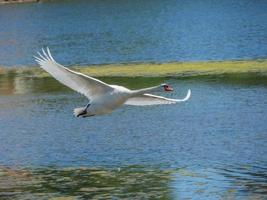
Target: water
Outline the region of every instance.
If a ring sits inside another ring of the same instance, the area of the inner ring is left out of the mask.
[[[110,63],[186,61],[199,60],[221,60],[266,58],[267,54],[267,2],[263,0],[256,1],[250,0],[231,0],[221,1],[203,0],[193,1],[171,0],[167,1],[155,0],[91,0],[61,1],[57,0],[43,3],[33,4],[9,5],[0,6],[0,55],[1,65],[6,66],[37,65],[31,56],[43,46],[49,46],[58,61],[68,65],[80,65]]]
[[[192,98],[187,102],[175,105],[171,105],[147,107],[135,107],[125,106],[105,116],[82,119],[75,118],[72,114],[72,109],[86,104],[86,99],[62,86],[51,78],[38,78],[10,75],[0,77],[0,125],[1,129],[0,136],[0,197],[14,199],[45,199],[55,197],[67,197],[71,199],[112,198],[120,198],[207,199],[265,199],[267,195],[267,160],[266,156],[267,150],[267,111],[267,83],[265,77],[254,76],[234,77],[229,76],[179,79],[149,78],[108,78],[102,79],[109,83],[122,84],[131,88],[138,82],[138,87],[167,82],[175,88],[174,93],[161,94],[170,97],[183,97],[189,87],[192,91]]]
[[[192,91],[192,97],[188,102],[172,105],[145,107],[124,106],[108,115],[83,119],[75,118],[72,113],[73,108],[85,105],[87,101],[84,97],[69,90],[50,77],[35,77],[15,73],[10,70],[0,76],[0,199],[147,199],[267,199],[267,77],[252,73],[246,74],[207,76],[175,79],[161,78],[101,78],[111,84],[119,84],[132,88],[146,87],[166,82],[175,88],[174,93],[158,94],[175,98],[183,98],[189,87]],[[91,0],[61,1],[57,0],[34,4],[6,5],[0,7],[0,65],[4,67],[35,65],[32,55],[43,46],[49,46],[57,61],[66,65],[82,65],[112,63],[190,61],[199,60],[219,60],[267,58],[267,2],[262,0],[217,1],[143,0]]]

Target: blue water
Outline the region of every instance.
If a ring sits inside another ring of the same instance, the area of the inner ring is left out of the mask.
[[[77,0],[69,1],[51,1],[34,4],[6,5],[0,6],[0,65],[5,66],[35,65],[32,55],[43,46],[49,46],[59,62],[69,65],[75,64],[80,65],[110,63],[151,62],[186,61],[199,60],[219,60],[267,58],[267,2],[263,0],[256,1],[250,0],[241,0],[237,1],[231,0],[219,1],[205,0],[193,1],[171,0],[167,1],[155,0]]]
[[[227,163],[238,163],[243,164],[253,162],[266,162],[267,145],[267,128],[266,121],[267,91],[265,86],[230,85],[219,83],[212,79],[208,82],[196,81],[183,81],[165,80],[175,88],[175,93],[162,95],[176,98],[183,97],[186,93],[188,88],[192,88],[192,97],[190,101],[175,105],[166,106],[138,107],[125,106],[109,115],[84,119],[78,119],[73,116],[72,109],[87,104],[87,99],[73,93],[49,92],[49,85],[47,81],[41,84],[47,84],[48,91],[39,93],[36,84],[40,79],[23,79],[19,77],[15,79],[14,86],[18,94],[0,97],[0,113],[1,137],[0,146],[6,150],[0,151],[0,162],[7,165],[42,166],[54,165],[59,166],[115,166],[136,164],[145,165],[170,166],[193,164],[209,165],[214,162]]]
[[[211,77],[181,80],[156,78],[144,78],[138,82],[148,83],[167,82],[176,90],[172,93],[158,93],[162,95],[175,98],[183,97],[189,87],[192,91],[192,96],[189,101],[175,105],[169,105],[146,107],[138,107],[124,106],[111,114],[99,117],[85,118],[75,118],[72,113],[73,108],[81,106],[87,103],[85,98],[63,87],[51,78],[38,78],[15,76],[7,78],[0,77],[0,128],[0,196],[4,199],[46,199],[50,197],[66,197],[75,199],[108,198],[131,198],[146,199],[150,198],[177,199],[260,199],[266,199],[267,139],[267,94],[266,79],[258,77],[246,79]],[[136,79],[108,79],[108,83],[117,83],[131,87],[135,85]]]

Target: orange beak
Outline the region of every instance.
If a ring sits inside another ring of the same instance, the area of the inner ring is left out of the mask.
[[[173,88],[168,85],[166,85],[165,87],[164,85],[164,90],[168,92],[174,91],[173,90]]]

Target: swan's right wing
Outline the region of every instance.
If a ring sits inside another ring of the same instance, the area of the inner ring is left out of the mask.
[[[41,68],[42,68],[50,74],[56,79],[63,84],[76,91],[84,95],[88,98],[92,100],[93,98],[105,93],[113,90],[114,89],[107,84],[103,82],[92,77],[90,77],[81,73],[75,72],[57,63],[53,58],[48,48],[46,53],[42,48],[42,53],[41,55],[38,51],[39,57],[35,57]]]
[[[135,97],[129,98],[125,103],[126,105],[141,106],[157,105],[166,104],[174,104],[178,102],[182,102],[186,101],[190,98],[191,94],[191,90],[189,89],[185,98],[181,99],[175,99],[167,98],[160,96],[158,96],[150,94],[145,94]]]

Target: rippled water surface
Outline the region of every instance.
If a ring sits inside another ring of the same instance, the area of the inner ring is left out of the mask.
[[[51,78],[38,78],[14,76],[0,76],[0,166],[0,197],[14,199],[43,199],[61,197],[66,197],[70,199],[107,198],[120,198],[205,199],[265,199],[267,195],[267,156],[267,124],[267,83],[265,77],[214,77],[183,79],[145,78],[134,79],[120,78],[103,78],[109,83],[115,83],[122,84],[131,88],[138,82],[138,88],[168,81],[175,89],[174,93],[163,94],[170,97],[183,97],[189,87],[192,91],[192,96],[189,101],[181,104],[149,107],[135,107],[125,106],[106,116],[81,119],[75,118],[72,114],[73,108],[86,104],[86,99],[62,86]]]
[[[49,46],[58,57],[60,62],[71,65],[76,64],[80,65],[105,63],[152,62],[207,60],[244,59],[266,58],[267,54],[267,11],[267,2],[263,0],[226,0],[222,1],[202,0],[191,1],[173,0],[164,1],[160,0],[69,0],[62,1],[56,0],[37,4],[5,5],[0,6],[0,65],[8,66],[29,65],[35,65],[32,55],[43,46]]]

